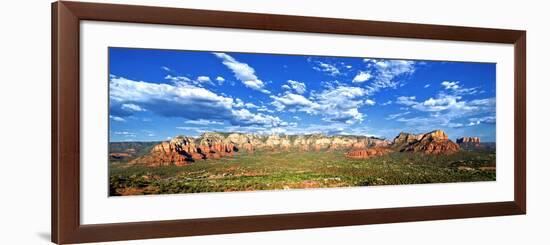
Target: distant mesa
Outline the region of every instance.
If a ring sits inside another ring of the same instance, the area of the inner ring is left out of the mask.
[[[457,139],[456,138],[456,143],[459,144],[468,144],[479,145],[480,143],[480,138],[478,137],[462,137]]]

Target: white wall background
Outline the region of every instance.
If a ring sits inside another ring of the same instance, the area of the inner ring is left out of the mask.
[[[453,220],[285,231],[119,242],[113,244],[286,244],[363,244],[367,243],[390,244],[477,244],[481,243],[500,244],[522,243],[527,244],[548,244],[548,220],[550,216],[549,177],[550,163],[547,157],[549,133],[548,113],[550,81],[547,76],[547,57],[550,53],[550,31],[546,23],[550,19],[545,1],[523,1],[510,3],[502,1],[406,1],[361,1],[341,0],[335,1],[267,0],[260,1],[244,0],[165,0],[161,1],[145,0],[115,1],[109,0],[104,2],[240,11],[364,19],[518,29],[527,29],[528,97],[528,147],[528,215],[522,216]],[[0,214],[0,244],[49,244],[50,223],[50,1],[46,0],[4,1],[0,16],[1,34],[0,43],[0,162],[2,166],[0,174],[1,189]]]

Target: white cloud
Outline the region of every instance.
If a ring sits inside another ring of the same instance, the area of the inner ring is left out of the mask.
[[[196,80],[201,83],[206,83],[213,84],[210,78],[211,77],[205,76],[198,76]]]
[[[165,84],[150,83],[141,81],[135,81],[120,77],[112,76],[110,82],[110,91],[111,109],[120,107],[121,104],[135,104],[152,112],[165,117],[179,117],[191,120],[199,120],[228,121],[234,125],[258,125],[262,124],[268,126],[276,125],[283,122],[278,118],[252,113],[245,109],[235,109],[234,106],[236,100],[216,94],[204,88],[185,83]]]
[[[286,89],[290,90],[291,88],[289,85],[285,84],[281,86],[283,89]]]
[[[446,88],[444,89],[448,89],[455,90],[459,88],[460,88],[459,83],[459,82],[444,81],[440,84]]]
[[[127,137],[136,137],[136,133],[131,132],[127,131],[114,131],[116,132],[112,132],[116,135]]]
[[[393,114],[388,115],[385,119],[388,120],[393,120],[397,118],[405,116],[411,113],[412,112],[407,111],[406,112]]]
[[[357,109],[364,104],[364,101],[360,99],[367,94],[364,89],[358,87],[340,86],[332,89],[327,89],[318,94],[314,94],[314,97],[320,106],[322,114],[324,114],[323,120],[333,122],[344,122],[350,124],[363,121],[364,115]]]
[[[254,104],[249,102],[250,103],[245,103],[244,105],[246,108],[253,109],[259,108],[260,107]]]
[[[370,73],[362,71],[360,71],[354,78],[352,81],[354,83],[362,83],[370,79],[373,76]]]
[[[465,126],[461,123],[448,123],[446,126],[453,128],[461,128]]]
[[[315,70],[320,71],[332,76],[336,76],[341,74],[340,70],[334,65],[328,63],[320,62],[322,61],[318,61],[314,63],[317,65],[313,66],[314,71]]]
[[[140,107],[139,105],[133,104],[122,104],[121,107],[121,109],[128,111],[138,112],[142,111],[146,111],[145,109]]]
[[[312,93],[311,98],[307,98],[302,95],[291,93],[287,91],[285,94],[276,96],[270,96],[273,100],[272,105],[275,106],[278,111],[287,110],[291,112],[301,111],[310,114],[321,114],[323,119],[324,120],[330,122],[339,122],[351,124],[362,121],[365,116],[357,109],[366,103],[372,103],[361,99],[366,95],[364,89],[358,87],[338,86],[339,87],[329,88],[317,93]]]
[[[496,121],[496,117],[494,116],[485,116],[487,117],[475,118],[470,118],[469,121],[470,121],[468,125],[469,126],[474,126],[479,125],[483,123],[484,124],[494,124]]]
[[[452,91],[453,94],[460,95],[471,95],[480,93],[482,93],[476,89],[478,88],[466,88],[461,85],[459,81],[444,81],[440,84],[446,89],[444,90],[448,90]]]
[[[171,69],[165,66],[161,66],[161,70],[162,69],[165,71],[170,72],[171,70]]]
[[[255,70],[247,64],[238,61],[231,56],[224,53],[214,53],[215,56],[223,60],[221,62],[233,72],[235,77],[239,80],[247,87],[261,92],[266,94],[270,94],[270,92],[264,88],[265,85],[263,81],[258,78],[255,74]]]
[[[292,80],[291,80],[286,81],[290,84],[290,88],[291,87],[297,92],[295,93],[302,94],[306,91],[306,85],[304,83]]]
[[[218,76],[214,79],[218,82],[218,85],[223,85],[225,81],[225,78],[221,77],[222,76]]]
[[[218,121],[214,121],[202,119],[198,119],[200,120],[189,120],[185,121],[186,124],[203,125],[222,125],[223,123]]]
[[[287,109],[291,111],[303,111],[311,114],[316,112],[320,107],[320,105],[304,97],[303,95],[290,93],[287,93],[281,96],[270,96],[273,100],[272,105],[275,106],[278,111],[283,111],[281,110]]]
[[[246,109],[242,109],[238,110],[234,110],[233,112],[232,125],[258,125],[276,127],[283,125],[283,121],[277,117],[263,114],[261,113],[256,114],[252,113]]]
[[[113,116],[111,115],[108,117],[114,121],[120,122],[124,122],[127,121],[123,118],[118,116]]]
[[[364,59],[364,62],[366,62],[372,76],[372,81],[367,87],[368,94],[372,94],[379,91],[380,89],[389,88],[397,88],[398,85],[403,84],[402,81],[398,80],[401,76],[414,74],[415,70],[415,62],[407,60],[384,60],[368,59]]]
[[[415,96],[408,96],[410,97],[405,96],[401,96],[397,98],[396,102],[397,104],[401,104],[409,106],[412,105],[417,104]]]
[[[174,83],[176,84],[181,83],[188,83],[192,81],[193,80],[189,78],[184,76],[176,76],[168,75],[164,77],[166,78],[164,79],[170,80]]]
[[[393,102],[390,100],[389,100],[385,102],[380,105],[386,106],[387,105],[391,105]]]
[[[430,84],[426,84],[425,86],[424,84],[424,88],[427,88],[431,86]]]
[[[372,106],[376,104],[376,102],[375,101],[370,99],[366,99],[365,102],[366,105]]]
[[[495,98],[478,99],[469,101],[465,100],[460,96],[450,94],[440,93],[437,97],[428,99],[424,101],[416,101],[415,96],[407,97],[402,96],[398,98],[397,103],[405,105],[422,112],[430,113],[424,117],[408,118],[398,118],[398,121],[407,123],[410,126],[428,126],[439,125],[454,128],[463,127],[465,124],[454,122],[454,120],[466,117],[478,115],[494,115],[496,102]],[[468,125],[469,127],[483,122],[479,119],[472,119]],[[495,116],[490,116],[482,120],[491,122],[489,120]],[[451,83],[449,86],[453,86]]]

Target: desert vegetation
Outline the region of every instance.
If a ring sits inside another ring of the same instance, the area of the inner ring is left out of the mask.
[[[252,135],[210,133],[199,138],[177,137],[170,141],[153,144],[147,143],[127,144],[127,147],[139,147],[142,153],[123,158],[111,158],[109,167],[110,177],[110,196],[212,192],[245,191],[337,187],[439,183],[485,181],[494,181],[496,177],[494,145],[477,142],[463,149],[456,143],[449,140],[443,132],[435,131],[429,133],[417,135],[402,133],[392,141],[365,137],[347,136],[328,137],[317,135],[295,137],[279,136],[275,137],[265,136],[264,138]],[[116,148],[111,149],[112,156],[117,156],[114,151],[127,152],[119,143]]]

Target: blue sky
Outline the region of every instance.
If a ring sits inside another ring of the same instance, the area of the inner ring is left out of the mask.
[[[262,134],[282,133],[291,134],[323,133],[330,135],[366,135],[392,139],[400,132],[422,133],[442,128],[452,139],[463,136],[478,136],[483,141],[495,141],[496,77],[496,64],[488,63],[430,61],[346,57],[335,57],[296,55],[255,54],[245,53],[115,48],[109,48],[109,132],[111,141],[150,141],[165,140],[177,135],[197,136],[206,131],[243,132]]]

